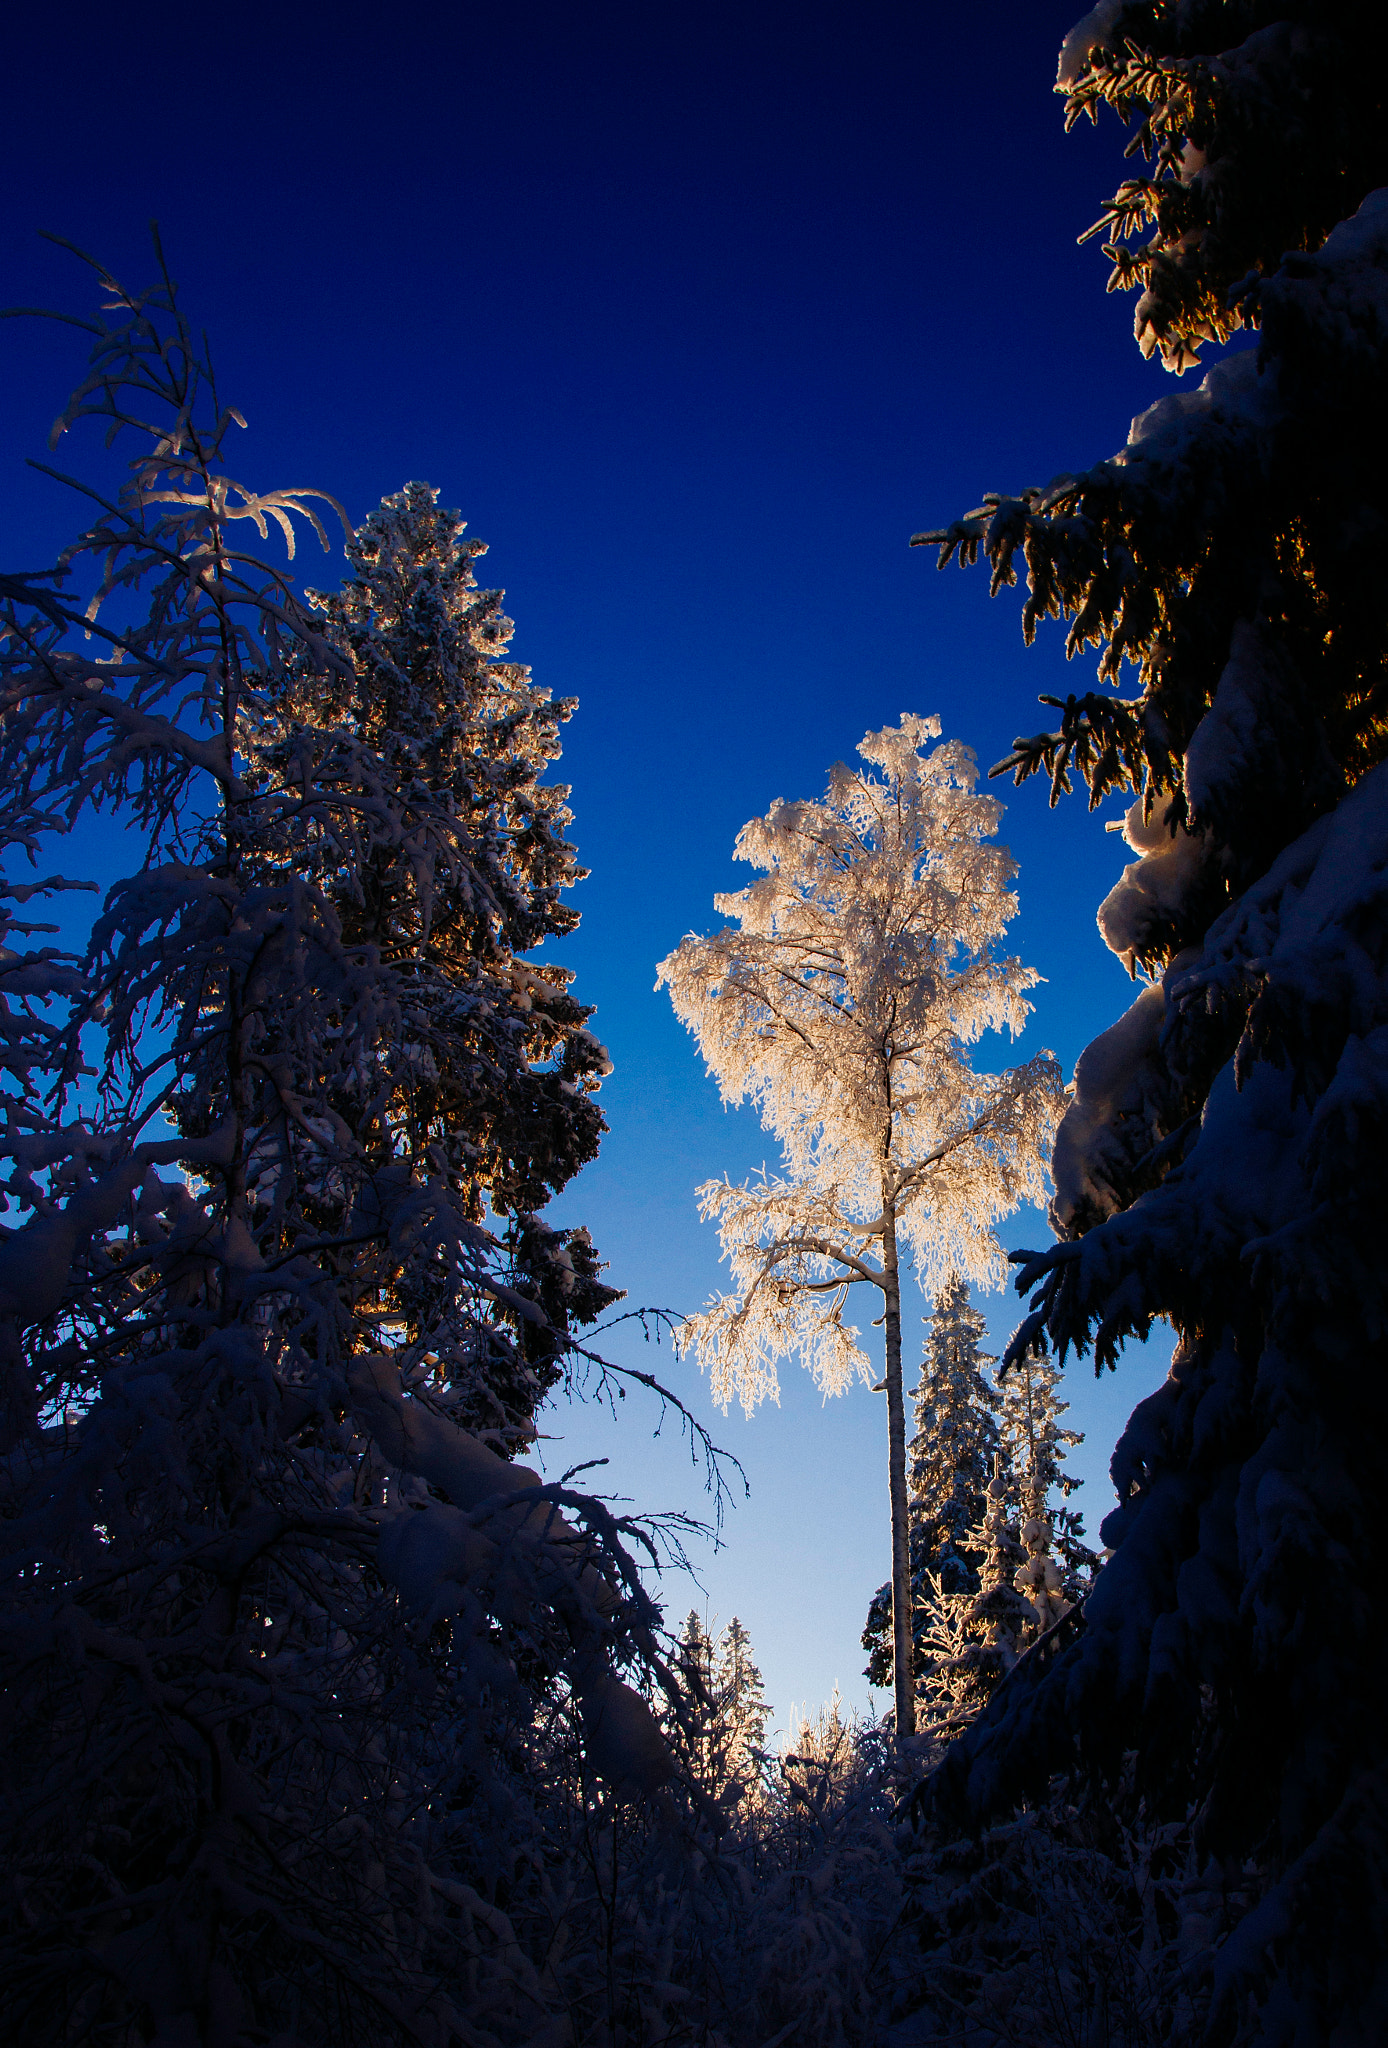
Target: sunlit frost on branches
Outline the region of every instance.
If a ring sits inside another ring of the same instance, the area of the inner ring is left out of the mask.
[[[690,934],[658,970],[728,1103],[753,1102],[782,1145],[783,1173],[743,1186],[712,1180],[699,1190],[703,1215],[716,1219],[735,1287],[685,1323],[680,1342],[699,1356],[724,1407],[735,1393],[747,1411],[777,1392],[776,1361],[797,1353],[827,1395],[873,1375],[848,1308],[858,1286],[882,1295],[893,1538],[893,1619],[897,1733],[910,1734],[914,1719],[898,1261],[902,1245],[929,1291],[959,1272],[986,1284],[1002,1277],[994,1223],[1020,1203],[1044,1198],[1045,1159],[1063,1095],[1056,1061],[1045,1051],[1002,1077],[974,1073],[969,1052],[988,1029],[1021,1030],[1037,976],[996,946],[1016,906],[1011,855],[992,843],[1002,806],[975,791],[975,758],[958,742],[939,743],[939,720],[911,715],[861,742],[862,769],[836,764],[822,802],[779,802],[740,833],[735,854],[763,872],[747,890],[715,899],[734,923],[706,939]]]
[[[765,872],[746,890],[714,899],[736,923],[709,937],[689,936],[659,970],[727,1103],[753,1102],[783,1147],[784,1173],[743,1186],[711,1180],[698,1191],[704,1216],[717,1219],[736,1288],[686,1325],[686,1342],[710,1368],[715,1395],[725,1405],[735,1394],[748,1411],[777,1391],[776,1360],[798,1354],[827,1394],[874,1374],[847,1314],[855,1285],[881,1283],[875,1252],[889,1214],[928,1291],[939,1291],[956,1271],[986,1286],[1004,1277],[993,1224],[1020,1203],[1046,1199],[1045,1154],[1060,1102],[1059,1072],[1049,1052],[1002,1076],[974,1073],[969,1050],[987,1030],[1021,1031],[1038,975],[995,947],[1015,907],[1015,865],[1006,849],[990,843],[1003,807],[975,790],[974,756],[958,741],[938,743],[939,720],[904,715],[899,726],[868,735],[858,752],[874,773],[836,764],[823,802],[779,802],[741,831],[735,854]]]

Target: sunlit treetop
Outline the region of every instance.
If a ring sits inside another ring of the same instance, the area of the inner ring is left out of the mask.
[[[1041,699],[1059,718],[1053,729],[1019,736],[993,773],[1048,773],[1054,802],[1082,777],[1093,805],[1123,789],[1142,798],[1143,821],[1170,835],[1189,827],[1207,850],[1198,888],[1135,958],[1158,971],[1264,867],[1268,858],[1388,754],[1388,655],[1377,594],[1388,531],[1380,484],[1388,443],[1380,357],[1388,326],[1388,129],[1382,104],[1386,43],[1382,11],[1361,6],[1231,4],[1125,5],[1106,0],[1067,37],[1059,67],[1069,123],[1108,104],[1133,128],[1128,152],[1150,158],[1150,173],[1121,185],[1099,223],[1114,267],[1110,288],[1138,288],[1137,341],[1178,372],[1195,365],[1200,348],[1257,329],[1259,337],[1215,364],[1197,388],[1176,391],[1134,419],[1126,448],[1087,469],[986,499],[963,517],[914,537],[966,565],[986,556],[994,594],[1026,574],[1023,633],[1029,643],[1045,618],[1068,621],[1067,655],[1097,649],[1099,682],[1118,687],[1132,663],[1138,693],[1120,698],[1104,688]]]
[[[1137,174],[1122,181],[1082,241],[1101,234],[1113,268],[1108,289],[1139,291],[1134,332],[1143,352],[1179,374],[1198,362],[1200,349],[1259,322],[1257,282],[1277,269],[1286,251],[1314,251],[1371,190],[1388,180],[1388,118],[1385,114],[1383,9],[1372,4],[1327,4],[1327,0],[1103,0],[1066,36],[1055,89],[1066,95],[1066,129],[1107,105],[1133,131],[1124,155],[1137,159]]]
[[[712,1366],[715,1396],[737,1392],[748,1409],[776,1390],[774,1359],[799,1352],[828,1392],[872,1372],[843,1311],[857,1283],[883,1284],[869,1247],[897,1233],[932,1291],[957,1270],[996,1283],[1003,1269],[992,1225],[1020,1201],[1044,1199],[1044,1155],[1058,1106],[1058,1072],[1049,1053],[1002,1077],[974,1072],[970,1051],[988,1030],[1021,1031],[1037,975],[997,945],[1016,907],[1012,856],[992,840],[1002,807],[975,789],[975,759],[961,742],[938,740],[939,720],[910,716],[861,742],[862,768],[837,763],[822,801],[779,802],[740,833],[735,854],[764,872],[748,889],[714,899],[731,923],[709,937],[689,935],[658,970],[728,1103],[752,1102],[783,1148],[783,1176],[742,1187],[715,1180],[699,1191],[705,1215],[717,1215],[737,1290],[687,1325],[688,1339]]]

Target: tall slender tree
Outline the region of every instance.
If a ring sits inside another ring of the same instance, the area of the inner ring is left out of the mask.
[[[784,1176],[743,1187],[713,1180],[699,1190],[703,1215],[717,1218],[736,1288],[686,1323],[681,1341],[699,1355],[724,1406],[735,1392],[748,1412],[777,1389],[775,1360],[797,1352],[828,1394],[874,1375],[845,1311],[855,1288],[880,1295],[885,1339],[892,1558],[894,1686],[898,1733],[914,1730],[900,1263],[903,1246],[927,1288],[940,1287],[956,1269],[990,1281],[1001,1271],[995,1220],[1046,1186],[1045,1155],[1061,1102],[1058,1068],[1048,1052],[1000,1077],[975,1074],[969,1052],[987,1029],[1021,1029],[1036,976],[996,944],[1015,908],[1013,860],[991,841],[1000,807],[974,790],[974,757],[957,741],[937,745],[939,720],[910,716],[861,742],[862,770],[837,764],[822,802],[781,802],[741,831],[735,853],[765,872],[748,890],[714,900],[737,923],[708,938],[689,935],[658,971],[728,1102],[753,1100],[783,1146]]]
[[[773,1709],[764,1694],[762,1674],[755,1661],[753,1643],[746,1627],[735,1614],[720,1639],[718,1672],[720,1692],[729,1723],[729,1777],[738,1789],[738,1801],[744,1806],[755,1799],[762,1775],[762,1754]]]
[[[1388,456],[1388,27],[1382,9],[1350,0],[1103,1],[1065,40],[1059,80],[1070,121],[1111,108],[1133,128],[1127,154],[1148,158],[1103,211],[1114,285],[1138,287],[1137,338],[1179,373],[1213,340],[1259,336],[1135,420],[1126,449],[1107,462],[985,505],[932,535],[942,558],[988,556],[995,590],[1027,565],[1026,634],[1048,615],[1070,619],[1070,651],[1099,645],[1101,685],[1136,666],[1136,696],[1100,689],[1055,700],[1056,729],[1018,739],[1004,769],[1048,772],[1057,798],[1079,772],[1093,801],[1126,789],[1132,863],[1099,912],[1107,943],[1148,983],[1127,1015],[1083,1054],[1056,1147],[1055,1246],[1026,1258],[1018,1285],[1036,1293],[1015,1345],[1092,1346],[1099,1369],[1164,1316],[1178,1337],[1168,1382],[1134,1413],[1112,1463],[1120,1504],[1101,1532],[1113,1550],[1068,1649],[1005,1687],[940,1775],[937,1791],[979,1810],[1007,1804],[1063,1766],[1113,1778],[1127,1754],[1152,1812],[1197,1815],[1204,1850],[1257,1873],[1266,1895],[1221,1956],[1215,2025],[1249,2027],[1260,2010],[1264,2040],[1378,2040],[1388,2025],[1388,1974],[1378,1921],[1388,1879],[1383,1632],[1375,1623],[1375,1523],[1385,1416],[1382,1347],[1388,1313],[1378,1194],[1388,1077],[1388,608],[1382,480]]]

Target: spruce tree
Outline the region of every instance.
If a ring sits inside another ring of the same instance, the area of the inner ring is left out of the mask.
[[[750,1635],[737,1616],[732,1617],[718,1645],[717,1684],[728,1722],[728,1773],[730,1784],[737,1786],[737,1802],[742,1809],[755,1802],[762,1775],[761,1753],[764,1749],[772,1707],[764,1696],[762,1675],[756,1663]]]
[[[908,1449],[910,1560],[915,1635],[919,1643],[928,1629],[930,1611],[940,1597],[978,1592],[982,1554],[975,1537],[1000,1441],[997,1416],[1002,1401],[986,1374],[994,1360],[979,1348],[986,1323],[971,1301],[967,1282],[954,1274],[935,1297],[920,1378],[913,1396],[914,1430]],[[870,1655],[865,1674],[875,1686],[890,1686],[892,1666],[890,1584],[874,1594],[862,1640]]]
[[[715,1775],[717,1701],[714,1687],[714,1643],[697,1609],[690,1608],[676,1640],[675,1654],[683,1679],[688,1708],[686,1714],[676,1722],[672,1733],[680,1748],[690,1776],[708,1791]]]
[[[1003,1452],[999,1452],[987,1487],[984,1512],[972,1535],[982,1549],[979,1592],[965,1607],[967,1648],[957,1670],[968,1679],[970,1697],[976,1709],[1010,1670],[1035,1633],[1036,1618],[1027,1593],[1019,1589],[1015,1581],[1025,1568],[1027,1548],[1020,1532],[1016,1498],[1017,1476],[1007,1468]]]
[[[1014,1476],[1020,1536],[1028,1551],[1030,1584],[1050,1602],[1038,1618],[1043,1626],[1086,1594],[1098,1559],[1085,1543],[1082,1515],[1064,1504],[1081,1483],[1064,1469],[1065,1450],[1083,1444],[1083,1434],[1063,1427],[1059,1420],[1070,1405],[1058,1398],[1059,1370],[1051,1358],[1033,1350],[1016,1362],[1003,1378],[999,1427],[1007,1467]]]
[[[585,875],[564,835],[566,788],[542,779],[560,753],[559,729],[575,707],[534,684],[527,669],[501,659],[513,629],[496,590],[479,590],[473,566],[486,549],[426,484],[412,483],[384,502],[346,541],[350,573],[339,593],[312,596],[337,663],[290,663],[258,720],[253,756],[270,813],[259,834],[255,858],[316,883],[336,914],[345,946],[372,950],[398,977],[399,1038],[367,1076],[355,1072],[332,1105],[370,1156],[425,1158],[477,1223],[503,1231],[509,1294],[493,1299],[483,1326],[472,1313],[458,1322],[451,1292],[428,1281],[397,1301],[410,1342],[433,1360],[433,1381],[458,1420],[507,1455],[533,1434],[533,1409],[559,1376],[564,1336],[620,1297],[603,1284],[586,1230],[551,1231],[536,1214],[595,1152],[604,1126],[594,1092],[611,1066],[561,965],[524,956],[574,929],[578,915],[565,893]]]
[[[726,1821],[754,1809],[762,1772],[760,1758],[771,1710],[763,1695],[761,1674],[755,1663],[749,1634],[736,1615],[723,1631],[711,1636],[697,1610],[691,1609],[677,1637],[676,1660],[685,1683],[678,1713],[668,1721],[670,1738],[689,1776]]]
[[[977,1508],[963,1540],[974,1563],[971,1584],[946,1582],[943,1573],[926,1568],[917,1610],[917,1668],[920,1724],[936,1744],[954,1738],[975,1718],[1020,1657],[1089,1595],[1098,1561],[1083,1540],[1083,1517],[1061,1504],[1080,1483],[1063,1470],[1064,1447],[1083,1443],[1082,1434],[1062,1428],[1058,1419],[1068,1408],[1055,1394],[1059,1375],[1053,1363],[1032,1353],[1015,1364],[991,1398],[1000,1415],[988,1418],[997,1441],[989,1477],[977,1489]]]
[[[1079,772],[1093,801],[1126,790],[1132,863],[1099,912],[1106,941],[1147,983],[1127,1015],[1083,1054],[1055,1151],[1057,1245],[1026,1257],[1018,1286],[1035,1295],[1013,1355],[1044,1338],[1113,1366],[1125,1338],[1167,1318],[1178,1338],[1168,1381],[1134,1413],[1112,1463],[1120,1503],[1102,1530],[1114,1551],[1085,1606],[1085,1629],[1051,1660],[1026,1660],[950,1759],[935,1789],[973,1813],[1005,1806],[1062,1768],[1117,1782],[1127,1754],[1150,1813],[1196,1816],[1204,1851],[1251,1873],[1265,1895],[1220,1954],[1216,2023],[1276,2041],[1375,2040],[1388,2028],[1388,1981],[1378,1916],[1388,1882],[1383,1631],[1374,1625],[1374,1518],[1385,1423],[1382,1345],[1388,1316],[1378,1203],[1388,1070],[1388,765],[1388,606],[1382,574],[1388,421],[1388,191],[1383,10],[1327,0],[1104,0],[1066,40],[1059,77],[1070,120],[1114,108],[1149,167],[1122,185],[1102,217],[1116,287],[1138,287],[1138,340],[1183,372],[1212,340],[1257,336],[1135,420],[1127,448],[1110,460],[985,505],[932,535],[944,560],[988,556],[995,590],[1027,566],[1026,636],[1046,617],[1068,617],[1070,652],[1100,647],[1100,688],[1055,699],[1055,729],[1018,739],[1004,768],[1048,772],[1057,799]],[[1112,695],[1126,660],[1137,669],[1136,695]]]

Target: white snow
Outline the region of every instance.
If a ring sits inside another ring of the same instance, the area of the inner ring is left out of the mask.
[[[1099,906],[1097,921],[1106,945],[1134,972],[1136,957],[1143,951],[1155,927],[1177,915],[1183,899],[1204,865],[1207,851],[1206,835],[1192,835],[1179,825],[1173,833],[1164,821],[1168,801],[1158,796],[1149,818],[1144,819],[1142,798],[1129,809],[1124,822],[1124,839],[1142,858],[1126,866],[1121,878]]]
[[[1057,1231],[1065,1236],[1082,1210],[1109,1216],[1121,1203],[1110,1176],[1113,1168],[1126,1157],[1126,1148],[1114,1128],[1122,1115],[1143,1115],[1150,1060],[1165,1020],[1165,996],[1160,983],[1147,986],[1120,1019],[1086,1048],[1076,1064],[1072,1102],[1057,1131],[1052,1164],[1055,1192],[1052,1214]]]
[[[1269,696],[1282,693],[1288,681],[1288,657],[1265,629],[1240,620],[1233,629],[1230,658],[1220,678],[1210,710],[1196,728],[1185,754],[1183,778],[1192,817],[1217,816],[1232,797],[1247,798],[1250,777],[1276,765],[1267,760],[1269,750],[1277,747],[1279,736],[1269,717]]]
[[[1091,49],[1106,44],[1116,23],[1124,11],[1127,0],[1100,0],[1098,4],[1073,27],[1065,37],[1059,52],[1056,83],[1058,88],[1070,89],[1085,70]]]

